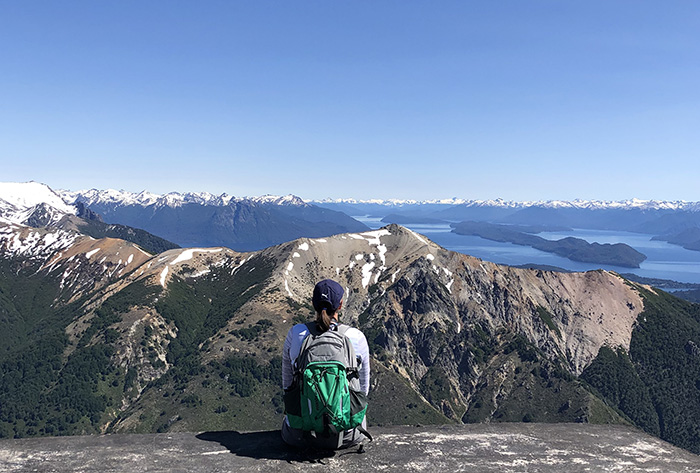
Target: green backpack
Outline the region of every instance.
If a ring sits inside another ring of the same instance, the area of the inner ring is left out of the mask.
[[[349,327],[345,325],[339,325],[328,331],[320,333],[313,322],[306,325],[310,333],[305,339],[295,362],[294,382],[285,392],[285,406],[288,422],[291,427],[326,437],[351,429],[356,428],[371,440],[371,437],[361,425],[367,409],[367,397],[360,389],[357,361],[352,343],[345,333]]]

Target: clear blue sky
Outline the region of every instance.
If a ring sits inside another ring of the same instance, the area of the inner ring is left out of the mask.
[[[113,188],[129,190],[226,192],[235,196],[292,193],[302,197],[409,198],[603,199],[616,200],[631,198],[700,200],[700,1],[406,1],[62,1],[0,1],[0,181],[34,180],[64,189]]]

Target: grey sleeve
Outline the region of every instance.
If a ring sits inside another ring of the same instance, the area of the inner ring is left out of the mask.
[[[285,388],[289,387],[292,383],[293,379],[293,373],[292,362],[290,356],[290,352],[292,337],[292,331],[294,330],[290,329],[285,340],[283,348],[282,373],[282,387]]]

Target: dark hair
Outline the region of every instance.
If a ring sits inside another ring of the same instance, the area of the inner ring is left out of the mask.
[[[330,329],[332,321],[331,318],[335,315],[336,311],[332,309],[331,304],[324,301],[320,304],[322,309],[316,311],[316,322],[318,329],[322,332],[328,331]]]

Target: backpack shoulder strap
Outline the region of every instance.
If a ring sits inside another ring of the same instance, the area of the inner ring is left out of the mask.
[[[336,327],[336,331],[341,334],[344,335],[346,334],[347,330],[351,328],[351,327],[345,324],[338,324]]]
[[[313,322],[308,322],[304,324],[307,328],[309,334],[316,336],[318,336],[320,333],[317,326],[315,321],[311,321]]]
[[[311,341],[312,341],[320,334],[316,326],[315,322],[309,322],[305,324],[309,333],[306,336],[303,341],[296,359],[294,361],[294,365],[295,371],[300,371],[301,367],[299,363],[307,348]]]
[[[352,341],[346,333],[351,327],[347,325],[343,324],[339,324],[336,326],[336,330],[343,338],[345,346],[346,358],[348,361],[348,365],[347,367],[349,371],[354,371],[356,375],[358,368],[358,363],[352,342]]]

